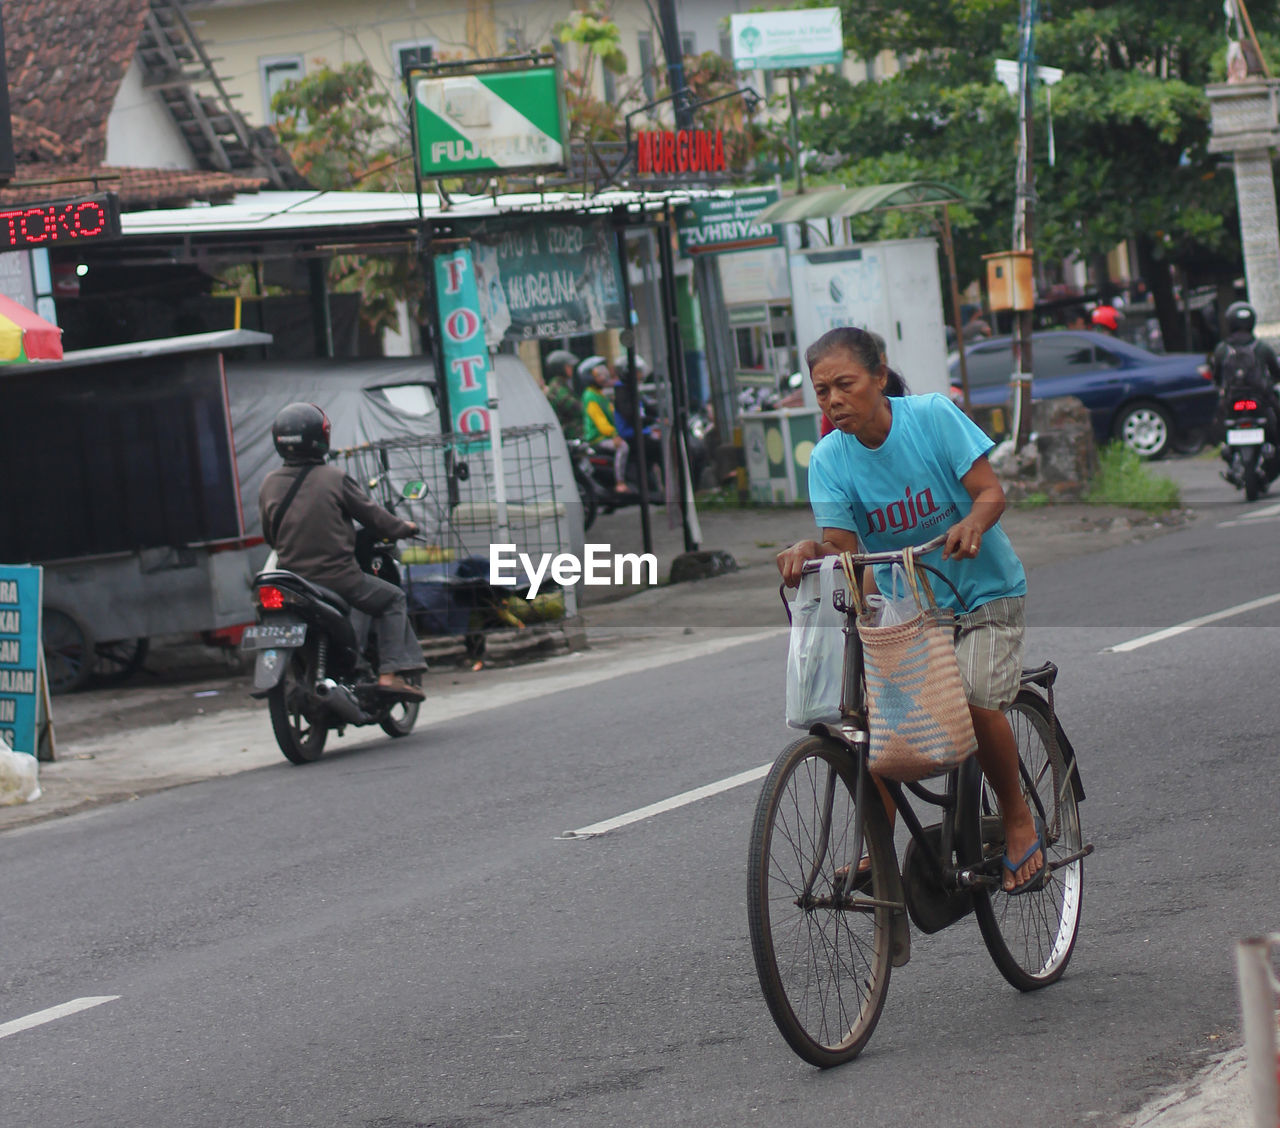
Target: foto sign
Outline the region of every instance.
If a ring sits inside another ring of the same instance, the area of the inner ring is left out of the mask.
[[[478,292],[472,255],[468,248],[462,247],[451,252],[435,256],[434,263],[445,379],[453,432],[484,439],[490,429],[488,383],[490,366],[483,322],[478,307]]]
[[[732,198],[696,200],[677,209],[676,214],[680,251],[691,256],[712,253],[719,253],[782,245],[776,225],[759,226],[753,218],[780,198],[777,188],[771,187],[735,193]]]
[[[839,64],[844,56],[841,13],[839,8],[804,8],[730,15],[730,24],[734,66],[739,71],[801,68],[829,64]]]
[[[0,733],[14,751],[36,755],[41,637],[42,571],[41,567],[0,565]]]
[[[430,179],[486,172],[504,173],[563,168],[565,164],[566,116],[557,70],[553,65],[514,70],[440,76],[411,70],[412,116],[421,175]]]
[[[117,237],[122,233],[117,197],[110,192],[95,196],[0,210],[0,253],[23,249],[63,246]]]

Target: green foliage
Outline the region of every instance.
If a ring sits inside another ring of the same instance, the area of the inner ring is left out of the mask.
[[[402,191],[414,188],[407,130],[400,124],[390,95],[380,89],[371,64],[362,60],[335,70],[326,65],[285,86],[272,100],[277,136],[290,153],[296,167],[316,188],[328,190]],[[329,283],[334,291],[362,293],[361,321],[376,334],[397,324],[396,303],[407,298],[415,308],[423,296],[420,274],[410,254],[334,257],[329,266]]]
[[[625,127],[622,105],[628,97],[621,97],[617,104],[602,101],[594,95],[594,78],[597,64],[616,75],[626,74],[627,58],[621,47],[621,32],[602,6],[595,5],[586,10],[579,11],[557,27],[557,37],[562,43],[576,44],[581,48],[578,67],[565,70],[565,91],[571,140],[614,141],[623,139]]]
[[[1036,91],[1034,155],[1038,199],[1033,237],[1043,258],[1101,255],[1126,237],[1142,236],[1158,262],[1174,262],[1205,280],[1240,269],[1233,180],[1207,152],[1209,129],[1204,84],[1221,79],[1226,42],[1221,11],[1193,0],[1059,0],[1043,6],[1034,34],[1037,61],[1067,72],[1051,92]],[[1017,129],[1017,103],[993,77],[996,58],[1017,58],[1018,0],[851,0],[843,6],[848,50],[865,59],[889,50],[906,64],[898,74],[881,82],[851,84],[838,75],[823,76],[804,93],[812,113],[803,123],[807,144],[832,159],[838,180],[851,185],[921,177],[949,183],[969,197],[969,210],[952,213],[963,281],[980,277],[980,254],[1008,246],[1012,229]],[[869,237],[902,234],[921,219],[898,216],[864,219],[859,234]],[[1250,12],[1265,46],[1278,29],[1276,0],[1255,0]],[[1049,167],[1047,147],[1050,99],[1057,163]]]
[[[1179,507],[1181,503],[1180,488],[1172,479],[1153,473],[1150,468],[1137,454],[1119,442],[1111,442],[1099,450],[1099,469],[1085,498],[1089,503],[1122,506],[1160,512]]]

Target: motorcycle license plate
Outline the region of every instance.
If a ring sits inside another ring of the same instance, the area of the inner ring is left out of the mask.
[[[1229,445],[1259,445],[1263,443],[1265,438],[1265,428],[1240,428],[1227,431],[1226,440]]]
[[[306,636],[306,624],[300,622],[263,624],[247,627],[243,635],[241,644],[242,650],[287,649],[300,647],[304,644]]]

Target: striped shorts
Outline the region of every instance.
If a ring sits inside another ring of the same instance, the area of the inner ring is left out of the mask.
[[[957,615],[956,653],[969,704],[981,708],[1003,711],[1012,703],[1019,689],[1025,637],[1024,596],[998,598],[982,605],[967,613]]]

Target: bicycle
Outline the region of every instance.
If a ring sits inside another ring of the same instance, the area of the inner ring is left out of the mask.
[[[836,590],[836,607],[846,615],[841,720],[817,725],[781,753],[763,782],[752,829],[749,866],[748,913],[754,960],[766,1003],[783,1037],[801,1058],[824,1069],[853,1060],[869,1041],[884,1006],[891,970],[910,960],[910,921],[930,935],[974,913],[987,949],[1004,979],[1023,992],[1042,988],[1060,979],[1073,953],[1082,910],[1083,861],[1094,849],[1082,841],[1078,805],[1085,798],[1074,753],[1054,709],[1053,690],[1058,668],[1051,662],[1022,672],[1020,690],[1007,712],[1018,745],[1022,791],[1044,827],[1044,860],[1049,872],[1041,889],[1011,897],[1002,888],[1003,827],[995,797],[973,756],[932,784],[883,782],[911,836],[900,868],[889,816],[869,771],[862,646],[843,590]],[[867,564],[902,562],[902,552],[854,554],[855,580]],[[942,811],[939,822],[923,826],[907,795]],[[921,556],[945,543],[941,535],[914,551]],[[936,568],[916,562],[948,583]]]

